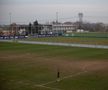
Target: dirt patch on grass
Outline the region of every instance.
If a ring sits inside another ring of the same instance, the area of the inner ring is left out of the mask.
[[[60,61],[62,62],[61,65],[65,67],[74,68],[79,68],[79,69],[88,71],[97,70],[106,69],[104,68],[108,69],[108,61],[103,60],[105,61],[96,61],[98,60],[94,61],[93,60],[89,61],[91,60],[87,61],[79,60],[81,61],[76,60],[78,61]]]
[[[69,73],[67,74],[71,73],[75,73],[81,71],[91,71],[104,70],[108,70],[108,61],[106,60],[98,60],[100,61],[96,60],[86,60],[88,61],[82,60],[73,60],[75,59],[71,60],[67,60],[63,58],[53,57],[52,58],[50,57],[51,58],[46,57],[42,57],[42,56],[35,53],[31,53],[17,54],[15,53],[11,54],[7,53],[7,54],[2,53],[0,56],[0,61],[4,61],[8,62],[9,61],[14,62],[12,61],[16,62],[15,61],[23,63],[21,62],[29,62],[34,64],[32,65],[40,65],[40,67],[46,67],[54,71],[57,71],[57,69],[61,70],[59,71],[65,74],[66,72],[66,74]]]
[[[24,54],[20,53],[22,54],[18,53],[1,53],[0,56],[0,61],[9,61],[13,60],[18,61],[23,61],[28,60],[26,61],[34,60],[36,58],[41,57],[37,55],[39,54],[27,53],[22,53]]]
[[[108,61],[106,60],[86,60],[88,61],[84,60],[74,60],[74,59],[72,60],[68,60],[60,58],[54,57],[56,58],[51,58],[36,56],[32,56],[34,57],[30,60],[37,64],[41,66],[41,67],[45,67],[44,66],[49,68],[50,70],[57,71],[59,69],[61,73],[65,74],[63,75],[72,74],[78,72],[84,71],[93,72],[91,71],[95,72],[93,71],[99,71],[108,70]]]

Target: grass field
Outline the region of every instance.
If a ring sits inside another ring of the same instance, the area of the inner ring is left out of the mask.
[[[24,40],[35,41],[49,42],[54,42],[67,43],[72,43],[83,44],[87,44],[100,45],[108,45],[108,38],[95,38],[81,37],[45,37],[41,38],[29,38]]]
[[[94,38],[108,38],[108,32],[82,32],[84,33],[77,32],[73,32],[75,33],[68,33],[63,36],[77,37],[81,37]]]
[[[38,45],[25,44],[11,43],[6,43],[0,42],[0,90],[107,90],[108,88],[108,50],[106,49],[98,49],[82,48],[68,47],[58,46]],[[57,80],[57,72],[58,68],[60,72],[60,80],[59,82],[55,81]]]

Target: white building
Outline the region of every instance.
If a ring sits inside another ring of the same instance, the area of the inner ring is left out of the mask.
[[[26,35],[26,29],[24,28],[22,29],[21,29],[18,31],[19,35]]]
[[[49,25],[43,25],[43,29],[41,30],[41,34],[61,34],[69,32],[72,32],[76,30],[76,25],[72,24],[51,24]]]
[[[76,25],[70,24],[53,24],[52,27],[52,32],[59,33],[72,32],[76,29]]]
[[[52,34],[52,25],[48,25],[50,24],[46,25],[42,25],[41,35],[42,34]]]

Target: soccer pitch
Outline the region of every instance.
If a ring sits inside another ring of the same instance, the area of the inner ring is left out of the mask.
[[[82,48],[69,47],[59,46],[39,45],[24,44],[12,43],[6,43],[0,42],[0,90],[107,90],[108,88],[108,49],[100,49]],[[57,81],[57,73],[59,69],[60,75],[59,81]]]

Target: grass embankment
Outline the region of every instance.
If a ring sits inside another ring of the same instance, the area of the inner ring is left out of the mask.
[[[108,62],[107,64],[108,56],[108,50],[102,49],[79,48],[67,47],[58,46],[38,45],[23,44],[13,43],[1,43],[0,41],[0,90],[57,90],[55,89],[46,88],[48,87],[55,88],[57,88],[63,90],[73,90],[71,89],[78,90],[107,90],[108,88],[107,84],[108,82],[108,77],[107,79],[108,73]],[[37,86],[54,80],[56,80],[57,76],[57,70],[59,67],[60,71],[60,77],[63,78],[64,76],[73,75],[80,72],[84,72],[83,68],[84,66],[87,71],[87,73],[83,73],[83,74],[68,78],[63,80],[59,82],[56,82],[45,85],[46,87],[45,87]]]
[[[49,42],[53,42],[66,43],[72,43],[83,44],[87,44],[100,45],[108,45],[108,38],[95,38],[81,37],[45,37],[41,38],[29,38],[24,40],[32,41],[36,41]]]

